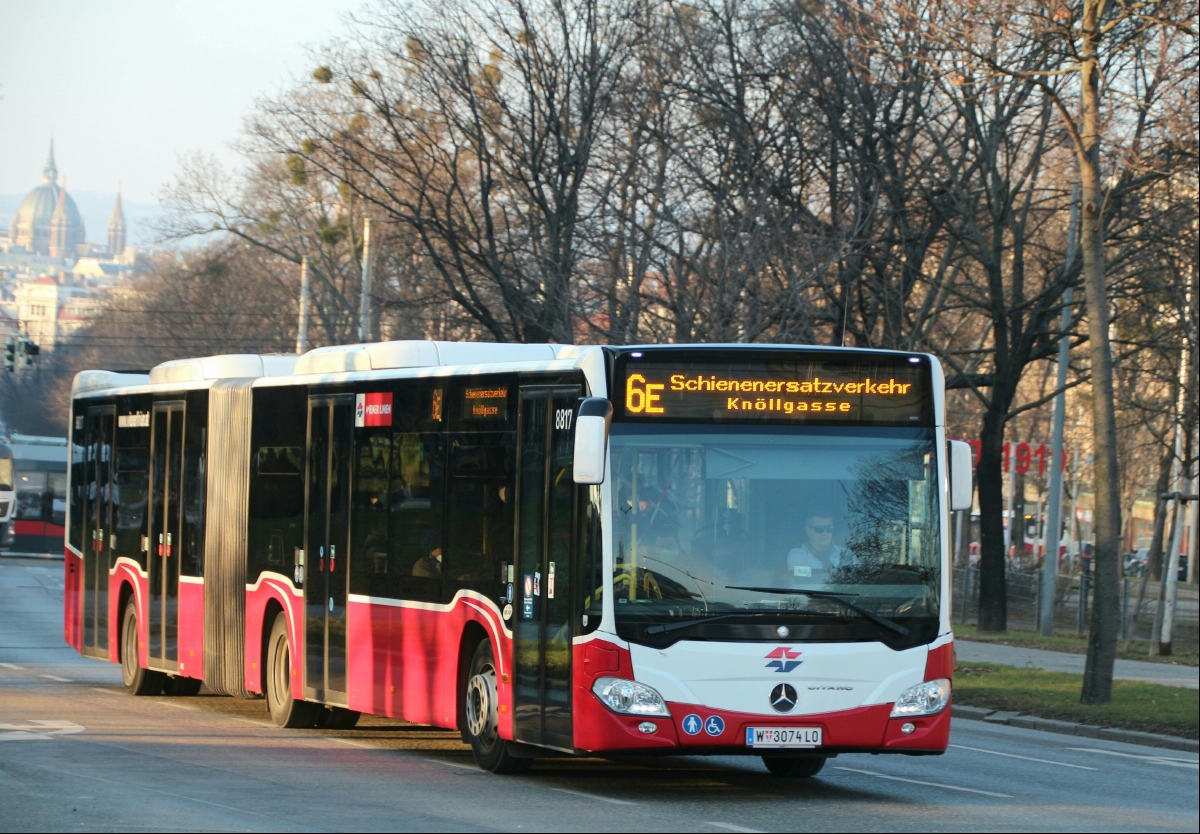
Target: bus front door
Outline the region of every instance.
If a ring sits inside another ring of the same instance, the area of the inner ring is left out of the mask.
[[[347,593],[348,589],[350,473],[354,422],[354,398],[350,396],[310,397],[308,417],[308,449],[305,536],[305,699],[340,706],[347,705]]]
[[[573,627],[571,584],[574,556],[576,489],[572,474],[571,425],[579,388],[527,388],[521,390],[518,460],[516,581],[514,607],[514,740],[570,750],[573,746],[571,703],[571,651]]]
[[[103,406],[88,409],[85,428],[84,511],[85,527],[83,561],[83,654],[107,659],[109,655],[109,629],[108,612],[112,532],[112,503],[115,474],[113,466],[115,407]]]
[[[147,563],[149,591],[147,609],[149,666],[154,669],[171,672],[178,671],[178,604],[180,543],[182,539],[182,483],[185,404],[181,401],[154,404],[152,419],[150,507]]]

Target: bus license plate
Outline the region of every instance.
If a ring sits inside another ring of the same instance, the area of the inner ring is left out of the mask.
[[[748,746],[759,748],[809,748],[822,746],[822,727],[751,727],[746,730],[746,742]]]

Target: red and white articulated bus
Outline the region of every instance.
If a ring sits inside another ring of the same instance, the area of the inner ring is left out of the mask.
[[[952,660],[948,512],[970,506],[970,450],[944,437],[943,373],[932,355],[783,346],[585,346],[409,342],[327,347],[296,357],[237,355],[167,362],[145,376],[86,370],[76,378],[73,395],[65,608],[65,639],[82,653],[121,664],[127,689],[135,694],[214,692],[263,699],[276,725],[352,727],[361,712],[459,730],[486,771],[521,772],[537,757],[629,753],[757,754],[777,776],[812,776],[830,756],[851,752],[939,754],[948,746]]]

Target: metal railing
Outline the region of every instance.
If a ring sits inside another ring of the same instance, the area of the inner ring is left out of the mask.
[[[1094,594],[1094,578],[1089,574],[1057,577],[1054,608],[1055,630],[1082,636],[1087,633]],[[1155,582],[1148,583],[1139,610],[1138,601],[1141,579],[1126,577],[1122,579],[1119,633],[1124,640],[1149,640],[1159,603],[1160,585]],[[1010,629],[1038,630],[1041,587],[1041,570],[1007,570],[1006,575],[1007,624]],[[976,565],[953,568],[952,621],[972,625],[978,621],[980,571]],[[1200,603],[1197,592],[1181,589],[1176,607],[1174,642],[1180,646],[1195,647],[1200,645]]]

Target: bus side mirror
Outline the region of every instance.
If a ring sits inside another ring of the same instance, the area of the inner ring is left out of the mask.
[[[971,510],[973,500],[973,484],[972,453],[969,443],[951,439],[948,443],[950,454],[949,466],[950,484],[949,494],[951,511]]]
[[[601,397],[590,397],[579,400],[575,425],[573,478],[575,483],[592,485],[601,484],[605,476],[608,436],[613,410],[609,400]]]

